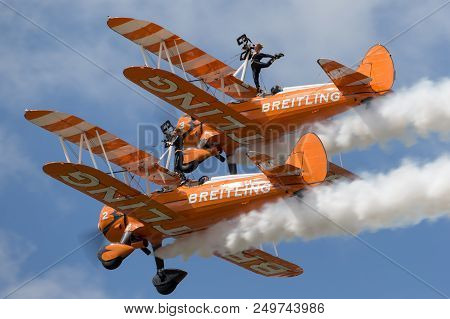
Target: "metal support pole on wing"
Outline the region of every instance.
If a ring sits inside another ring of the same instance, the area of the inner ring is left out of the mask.
[[[168,152],[169,151],[169,147],[162,155],[159,160],[158,163],[159,164]]]
[[[163,41],[161,42],[165,52],[167,59],[168,62],[171,70],[174,75],[175,73],[174,68],[170,58],[169,52],[165,43],[165,41]]]
[[[165,168],[168,169],[169,169],[170,162],[172,154],[173,149],[173,145],[172,144],[169,148],[169,151],[167,156]]]
[[[95,130],[97,137],[103,153],[103,155],[105,159],[109,169],[112,177],[115,177],[114,173],[111,166],[107,155],[103,144],[101,139],[100,135],[97,130]]]
[[[243,81],[244,81],[244,80],[246,73],[248,62],[248,61],[250,54],[248,54],[243,64],[244,65],[240,80]]]
[[[85,133],[81,134],[83,135],[89,152],[92,162],[95,168],[98,169],[98,167],[93,154],[89,141],[87,138],[86,134]]]
[[[272,242],[274,250],[276,257],[280,257],[279,256],[276,243],[274,242]]]
[[[151,191],[149,182],[148,177],[149,179],[148,168],[148,164],[147,160],[145,160],[144,164],[145,174],[146,179],[145,177],[146,193],[148,195],[150,195]]]
[[[67,162],[70,163],[71,163],[70,158],[67,151],[64,140],[62,136],[59,136],[59,140],[61,145]]]
[[[147,56],[145,52],[145,50],[142,45],[140,45],[140,49],[142,56],[143,57],[145,66],[149,67],[149,62],[148,64]]]
[[[78,163],[79,164],[81,164],[82,160],[82,156],[83,140],[83,134],[81,134],[80,137],[79,148]]]
[[[225,89],[224,78],[222,75],[221,80],[221,86],[222,98],[224,103],[226,102],[226,98]]]
[[[162,42],[161,40],[158,54],[157,69],[160,69],[161,67],[162,50],[163,49]]]
[[[188,81],[187,75],[185,70],[184,66],[180,53],[179,49],[177,45],[176,40],[174,40],[175,48],[176,48],[179,59],[184,75],[186,81]]]
[[[240,71],[241,73],[240,80],[243,81],[245,77],[250,54],[248,54],[244,61],[241,65],[235,72],[233,75],[236,78]]]
[[[129,172],[125,171],[123,173],[124,182],[129,186],[130,186],[130,182],[129,178],[128,173]]]

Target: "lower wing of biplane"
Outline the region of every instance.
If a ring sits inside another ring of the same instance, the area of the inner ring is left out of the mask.
[[[185,217],[171,209],[167,206],[155,200],[152,195],[146,195],[121,181],[99,170],[86,165],[60,162],[46,164],[43,168],[44,172],[53,178],[114,209],[128,216],[136,219],[143,224],[141,231],[146,233],[148,237],[153,238],[157,241],[162,238],[175,236],[181,234],[189,233],[193,230]]]

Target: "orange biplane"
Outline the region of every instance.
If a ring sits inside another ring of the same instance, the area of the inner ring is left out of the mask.
[[[106,269],[116,269],[128,255],[138,249],[149,255],[161,246],[165,238],[183,238],[194,232],[204,230],[222,220],[229,219],[259,208],[266,203],[280,198],[299,195],[304,189],[332,181],[336,178],[356,178],[352,173],[328,161],[326,152],[319,138],[313,133],[303,134],[289,150],[285,159],[279,160],[271,154],[256,151],[253,145],[274,143],[274,137],[286,134],[306,124],[325,119],[390,91],[394,78],[394,69],[390,55],[384,47],[377,45],[371,48],[356,71],[332,60],[318,59],[319,64],[334,83],[287,88],[270,95],[256,96],[256,89],[243,81],[250,54],[245,54],[243,64],[237,71],[156,24],[128,18],[109,18],[108,24],[110,28],[141,46],[146,66],[131,67],[124,70],[125,77],[149,92],[176,107],[184,113],[174,128],[167,123],[162,126],[166,139],[166,146],[176,150],[173,170],[169,169],[170,157],[165,166],[159,164],[161,160],[135,147],[101,128],[70,114],[46,110],[27,110],[24,115],[27,120],[59,136],[67,162],[47,163],[43,168],[45,173],[65,184],[105,204],[100,213],[98,228],[111,243],[99,249],[98,258]],[[302,268],[258,249],[252,248],[241,252],[217,256],[260,275],[282,277],[298,276],[303,272]],[[187,179],[183,174],[193,171],[202,161],[211,156],[222,157],[222,151],[227,156],[230,175],[194,180]],[[170,294],[187,274],[180,269],[164,269],[164,260],[155,256],[157,271],[152,283],[161,294]],[[237,174],[236,166],[231,159],[239,147],[246,147],[248,157],[262,172],[253,174]],[[144,180],[147,185],[147,191],[139,191],[132,187],[129,179],[119,180],[114,165]],[[79,146],[78,161],[73,164],[66,148],[66,140]],[[207,89],[215,89],[232,98],[234,102],[227,103],[208,93]],[[148,66],[146,50],[158,55],[158,61],[154,68]],[[94,155],[104,158],[109,170],[104,172],[98,168]],[[94,167],[82,164],[82,149],[89,152]],[[161,190],[150,192],[149,182],[162,186]],[[160,69],[162,60],[166,60],[171,72]],[[182,76],[176,75],[174,66],[182,70]],[[189,80],[188,75],[196,78],[198,86]]]

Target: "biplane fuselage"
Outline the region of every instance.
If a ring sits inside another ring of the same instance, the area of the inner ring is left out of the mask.
[[[362,93],[350,95],[343,95],[333,83],[324,84],[311,85],[264,97],[257,97],[251,100],[240,103],[231,103],[227,105],[232,108],[247,118],[254,123],[259,123],[262,133],[263,139],[259,140],[254,140],[251,142],[264,143],[272,143],[278,138],[284,135],[308,126],[313,123],[325,120],[344,112],[382,94],[378,93]],[[229,143],[224,145],[224,149],[227,154],[232,154],[236,148],[243,146],[238,143]],[[286,154],[292,149],[285,149]]]
[[[279,198],[286,196],[291,196],[294,191],[299,190],[305,186],[298,186],[288,189],[272,183],[263,173],[239,175],[233,177],[227,176],[219,177],[198,186],[181,186],[169,192],[154,192],[149,195],[151,199],[169,210],[165,211],[158,211],[156,215],[143,217],[139,214],[133,215],[140,220],[156,221],[145,223],[143,227],[138,227],[136,233],[152,242],[157,242],[169,237],[177,237],[207,228],[225,219],[230,219],[259,208],[265,204],[275,201]],[[104,229],[112,220],[110,215],[117,212],[109,207],[105,206],[100,213],[99,222],[100,228]],[[111,233],[105,232],[105,236],[112,242],[118,242],[123,233],[123,229],[117,229],[111,228]],[[148,208],[154,208],[153,202]]]
[[[257,97],[249,101],[233,104],[235,103],[227,104],[232,108],[251,120],[259,123],[264,126],[272,127],[281,126],[286,132],[306,124],[326,119],[343,112],[352,107],[360,105],[365,100],[378,96],[378,93],[362,93],[349,96],[344,96],[333,83],[324,84],[311,85],[264,97]]]
[[[306,127],[310,124],[327,119],[346,111],[382,94],[373,92],[344,95],[334,84],[330,83],[293,88],[285,92],[263,97],[256,97],[248,101],[237,103],[229,103],[227,106],[247,118],[251,126],[256,125],[255,134],[260,138],[254,139],[251,133],[242,138],[236,133],[234,141],[226,137],[228,133],[216,129],[210,125],[204,124],[189,131],[184,137],[185,155],[184,159],[185,163],[204,159],[215,154],[196,147],[204,136],[207,136],[210,144],[214,143],[219,144],[221,149],[229,156],[233,155],[235,150],[243,146],[249,149],[256,148],[254,144],[261,146],[267,151],[273,149],[272,143],[284,135]],[[190,117],[183,116],[179,119],[177,127],[190,122]],[[277,152],[283,151],[285,156],[289,153],[294,145],[288,145],[284,148],[277,148]],[[175,91],[173,97],[181,93]],[[295,143],[296,139],[291,141]]]

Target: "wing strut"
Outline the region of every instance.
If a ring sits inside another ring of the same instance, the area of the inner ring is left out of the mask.
[[[108,167],[110,171],[112,177],[115,177],[114,173],[111,166],[107,155],[102,141],[100,136],[98,132],[98,130],[95,130],[99,144],[101,147],[103,154],[104,157],[106,161]],[[148,172],[146,171],[147,176],[148,176]]]
[[[277,246],[275,242],[272,242],[274,250],[276,257],[279,257],[279,252],[278,254]]]
[[[244,81],[249,60],[250,54],[248,54],[245,59],[243,63],[241,65],[235,72],[233,75],[234,77],[238,77],[238,74],[241,72],[240,80],[243,81]]]
[[[183,72],[185,80],[188,81],[187,75],[186,72],[182,58],[177,44],[175,39],[174,42],[174,43],[178,56]]]
[[[67,151],[64,140],[62,136],[59,136],[59,140],[65,156],[67,162],[70,163],[71,163],[70,158]]]
[[[34,124],[58,136],[66,158],[67,162],[71,163],[70,158],[65,145],[66,140],[74,144],[79,147],[78,163],[81,164],[83,154],[82,149],[89,151],[90,157],[95,168],[99,167],[94,159],[94,154],[104,158],[108,167],[111,177],[115,177],[112,168],[112,164],[122,167],[126,171],[145,178],[149,181],[164,186],[171,186],[178,185],[181,180],[179,174],[173,172],[158,164],[158,159],[151,154],[137,148],[99,127],[85,121],[73,115],[55,111],[45,110],[27,110],[25,113],[25,118]]]
[[[98,167],[94,157],[94,154],[93,154],[91,146],[85,132],[81,135],[83,136],[87,147],[93,164],[96,169],[98,169]]]
[[[142,45],[140,45],[140,49],[144,62],[145,66],[149,67],[149,65],[145,51]]]
[[[157,69],[161,69],[161,63],[163,52],[164,50],[164,53],[168,62],[172,73],[175,74],[175,73],[171,59],[166,45],[164,40],[161,40],[160,43],[158,54],[158,56]],[[141,47],[142,49],[142,44]]]

